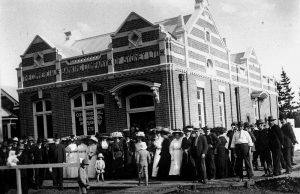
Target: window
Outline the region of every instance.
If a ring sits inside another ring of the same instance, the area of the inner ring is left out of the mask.
[[[72,114],[73,134],[76,135],[93,135],[97,132],[103,133],[106,132],[105,125],[104,103],[104,99],[103,95],[98,93],[93,92],[89,92],[87,93],[83,93],[76,96],[72,99],[71,98]]]
[[[210,42],[211,40],[211,36],[209,31],[206,31],[206,35],[205,33],[206,36],[205,37],[207,42]]]
[[[34,122],[34,135],[36,139],[39,138],[52,138],[53,136],[53,131],[52,112],[52,108],[51,101],[49,100],[43,100],[36,102],[33,104]]]
[[[198,87],[197,90],[197,98],[198,112],[198,116],[199,126],[202,127],[200,128],[205,127],[205,111],[204,106],[205,108],[204,103],[204,89]]]
[[[226,122],[225,117],[226,119],[225,110],[225,93],[223,92],[219,92],[219,104],[220,118],[220,122],[222,127],[226,127]]]
[[[257,99],[258,98],[256,98],[253,103],[255,116],[255,120],[258,120],[259,118],[259,107],[258,103],[259,103]]]
[[[244,76],[247,76],[247,72],[244,68],[240,68],[239,71],[240,74]]]

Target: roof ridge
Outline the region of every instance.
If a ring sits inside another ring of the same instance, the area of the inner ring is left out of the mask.
[[[109,32],[111,33],[107,33],[93,36],[84,38],[83,39],[75,40],[75,42],[74,43],[78,41],[85,40],[97,37],[109,35],[115,33],[113,32]]]

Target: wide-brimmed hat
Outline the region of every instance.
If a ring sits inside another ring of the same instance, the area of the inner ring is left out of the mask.
[[[269,116],[268,119],[268,121],[273,121],[277,119],[273,118],[273,116]]]
[[[24,144],[20,144],[18,147],[19,150],[25,150],[25,148]]]
[[[97,143],[98,143],[98,139],[94,136],[91,136],[90,139],[91,140]]]
[[[136,133],[136,137],[145,137],[145,133],[142,131],[140,131]]]
[[[11,140],[14,142],[18,142],[19,141],[17,137],[15,137]]]
[[[257,125],[266,123],[261,119],[257,120],[256,123]]]
[[[147,148],[147,146],[145,142],[141,142],[139,147],[140,147],[141,150],[146,150]]]
[[[236,122],[232,122],[231,126],[237,126],[238,123]]]
[[[53,138],[49,138],[48,140],[48,144],[55,143]]]
[[[124,135],[120,132],[114,132],[110,135],[114,138],[122,138],[123,136]]]
[[[244,124],[244,128],[249,128],[250,127],[249,122],[245,122]]]
[[[169,128],[163,128],[161,131],[162,134],[170,134],[171,133]]]
[[[182,130],[178,129],[174,129],[172,132],[172,135],[178,134],[181,135],[183,134]]]
[[[192,132],[193,130],[193,126],[191,125],[184,127],[184,132]]]
[[[239,121],[237,124],[238,127],[243,127],[244,126],[244,122],[243,121]]]
[[[82,160],[81,164],[85,165],[89,165],[89,163],[88,158],[87,160],[86,158]]]
[[[98,156],[100,158],[104,158],[103,154],[101,153],[99,153]]]
[[[28,139],[28,141],[34,141],[34,138],[31,136],[29,136]]]

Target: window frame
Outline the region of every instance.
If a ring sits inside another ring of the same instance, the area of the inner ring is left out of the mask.
[[[226,125],[226,115],[225,100],[225,92],[221,91],[219,91],[219,101],[218,99],[219,109],[220,113],[219,118],[221,125],[221,127],[226,127],[227,123]],[[221,98],[221,102],[220,100]]]
[[[206,123],[206,119],[205,102],[204,97],[205,95],[204,88],[200,87],[197,87],[197,104],[198,114],[197,118],[198,116],[199,127],[205,127]],[[199,115],[199,104],[201,109],[202,109],[201,113],[203,114]],[[200,91],[200,100],[198,97],[198,91]],[[202,94],[202,99],[201,97]]]
[[[48,138],[48,135],[47,116],[50,115],[52,116],[52,102],[50,99],[43,99],[33,102],[33,113],[34,131],[34,137],[35,139],[42,138]],[[39,137],[38,134],[38,130],[37,117],[39,116],[43,116],[43,124],[44,128],[43,133],[44,131],[44,137]],[[37,112],[36,110],[36,106],[38,102],[42,102],[42,111]],[[51,102],[51,110],[46,110],[46,101],[47,101]],[[53,129],[53,117],[52,119],[52,131]]]
[[[89,91],[87,92],[83,92],[72,97],[70,101],[71,101],[71,107],[72,127],[72,131],[73,135],[77,135],[76,133],[76,129],[75,112],[77,112],[81,111],[83,120],[83,135],[88,135],[87,124],[86,112],[92,110],[93,110],[94,115],[94,119],[95,135],[98,131],[99,133],[98,124],[98,120],[96,114],[97,116],[97,110],[102,109],[106,110],[105,109],[104,101],[103,104],[97,104],[97,99],[96,94],[104,96],[102,93],[93,91]],[[93,105],[86,105],[85,96],[87,94],[89,94],[92,93],[93,101]],[[75,107],[75,99],[79,97],[80,95],[81,97],[81,107]]]
[[[127,124],[128,130],[130,127],[130,114],[134,113],[147,112],[154,111],[155,113],[155,102],[153,97],[153,93],[149,92],[137,92],[139,93],[135,93],[130,95],[126,97],[126,110],[127,120]],[[130,106],[130,99],[139,95],[148,95],[152,97],[153,101],[153,106],[143,107],[139,108],[135,108],[131,109]]]

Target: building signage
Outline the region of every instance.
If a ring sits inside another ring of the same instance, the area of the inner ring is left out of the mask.
[[[106,60],[94,61],[86,63],[73,65],[64,65],[61,70],[62,74],[71,74],[77,72],[91,71],[100,69],[104,67],[106,67],[111,64],[111,60],[109,59]]]
[[[87,135],[94,135],[95,133],[95,129],[94,114],[94,110],[87,110],[86,113],[86,119],[87,131]]]
[[[39,69],[34,70],[36,71],[24,72],[23,73],[23,78],[24,82],[29,81],[43,79],[49,77],[56,76],[58,73],[56,69],[48,69],[43,71],[39,71]]]
[[[139,62],[145,60],[153,58],[156,58],[160,56],[160,54],[159,50],[155,50],[151,51],[143,51],[135,53],[131,53],[125,54],[120,56],[114,57],[114,63],[115,65],[119,65],[125,63]]]
[[[76,133],[78,135],[82,135],[84,134],[83,119],[82,111],[76,111],[75,113],[75,117]]]

